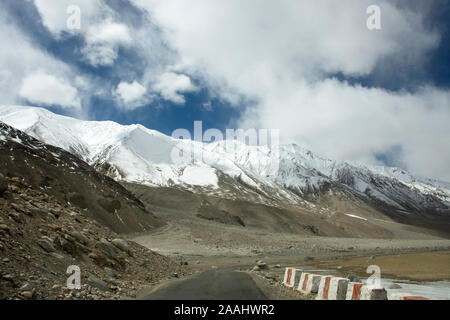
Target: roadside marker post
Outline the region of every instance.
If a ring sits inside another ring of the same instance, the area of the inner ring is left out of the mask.
[[[367,284],[362,283],[350,282],[348,285],[347,291],[346,300],[361,300],[361,297],[362,287],[366,285]]]
[[[366,285],[362,287],[361,291],[360,300],[388,300],[387,297],[387,292],[385,288],[377,287],[369,285]]]
[[[303,273],[301,278],[300,279],[299,284],[297,290],[305,294],[318,293],[320,283],[321,279],[321,276],[319,275],[307,273]]]

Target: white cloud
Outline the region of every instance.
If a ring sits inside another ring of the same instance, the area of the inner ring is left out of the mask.
[[[407,69],[421,67],[428,53],[438,45],[440,39],[436,32],[425,28],[420,14],[386,0],[376,1],[381,8],[382,31],[369,31],[366,27],[366,8],[374,2],[370,0],[263,1],[257,0],[233,0],[221,1],[199,0],[131,0],[149,12],[149,19],[140,26],[116,23],[114,12],[100,0],[34,0],[45,24],[56,37],[66,31],[67,5],[79,5],[82,11],[81,34],[85,36],[86,46],[82,50],[87,61],[95,66],[110,66],[116,63],[120,46],[131,46],[145,62],[139,82],[122,82],[113,91],[123,108],[135,108],[150,100],[153,93],[165,99],[180,104],[186,103],[183,93],[197,90],[189,77],[194,77],[201,85],[208,86],[213,97],[227,100],[238,108],[243,106],[242,101],[253,101],[252,108],[247,107],[238,123],[243,126],[281,128],[285,141],[294,141],[331,157],[378,164],[375,155],[399,147],[398,160],[413,172],[428,176],[450,179],[449,154],[449,92],[428,86],[412,94],[353,86],[331,78],[329,74],[340,73],[348,76],[371,75],[381,62]],[[53,77],[52,82],[68,89],[72,74],[68,66],[30,45],[20,32],[8,25],[0,12],[0,37],[6,39],[0,52],[0,97],[3,103],[13,103],[25,77],[35,74],[37,66]],[[95,87],[86,79],[72,79],[79,92],[91,91],[111,95],[111,87],[101,85],[102,79],[98,77]],[[31,84],[28,95],[43,99]],[[65,97],[65,105],[77,105],[76,98]],[[423,1],[413,1],[427,10]],[[48,100],[58,100],[50,91]],[[125,78],[137,78],[129,73]],[[378,68],[388,70],[390,66]]]
[[[86,45],[82,51],[89,63],[95,66],[109,66],[114,63],[118,56],[118,50],[121,45],[125,46],[132,44],[132,39],[129,33],[129,29],[126,25],[112,22],[110,21],[104,21],[101,23],[90,27],[86,34]]]
[[[385,62],[399,65],[404,69],[421,67],[428,53],[438,46],[440,39],[439,34],[424,27],[421,15],[386,0],[376,1],[381,8],[382,31],[369,31],[366,26],[366,8],[374,2],[369,0],[266,1],[250,0],[246,1],[232,0],[217,2],[206,0],[133,0],[147,10],[165,33],[166,41],[179,53],[176,69],[200,79],[214,92],[240,107],[241,103],[236,97],[240,95],[255,102],[242,116],[239,125],[269,128],[280,128],[285,141],[294,141],[320,153],[340,159],[377,163],[375,155],[400,147],[399,161],[406,164],[408,170],[421,175],[450,179],[449,154],[448,150],[450,131],[448,124],[450,104],[448,91],[426,87],[412,94],[353,86],[330,78],[329,74],[340,73],[350,76],[371,75],[378,63]]]
[[[145,102],[143,98],[144,98],[147,91],[146,88],[139,83],[135,79],[132,83],[122,82],[117,86],[116,93],[122,101],[125,108],[132,109],[141,105]]]
[[[298,76],[314,78],[324,72],[343,72],[349,74],[369,74],[378,60],[386,56],[399,53],[407,55],[413,53],[420,56],[437,42],[436,34],[425,32],[420,23],[420,17],[414,14],[402,12],[387,1],[381,1],[383,30],[378,32],[369,31],[366,26],[366,7],[373,2],[366,0],[354,0],[338,2],[332,0],[304,1],[267,1],[249,0],[244,3],[238,0],[232,0],[216,3],[206,0],[196,0],[187,2],[182,0],[135,0],[138,4],[149,9],[152,15],[163,27],[171,44],[178,50],[181,58],[180,64],[197,69],[201,67],[206,74],[220,75],[228,79],[232,77],[238,81],[253,81],[259,73],[264,76],[269,72],[276,73],[288,73]]]
[[[23,81],[26,77],[35,73],[40,69],[53,76],[59,79],[68,79],[72,74],[70,68],[64,63],[56,59],[50,55],[32,46],[27,38],[16,28],[11,24],[8,23],[4,12],[0,12],[0,39],[8,39],[2,42],[2,47],[0,51],[0,97],[1,103],[8,104],[13,104],[20,103],[19,91],[23,88]],[[63,80],[64,84],[70,81]]]
[[[92,26],[89,30],[87,36],[87,41],[91,42],[121,43],[126,44],[131,42],[132,40],[130,36],[128,28],[126,25],[107,21],[100,24]]]
[[[381,164],[374,155],[385,153],[395,147],[401,146],[398,162],[405,164],[409,170],[420,175],[449,179],[448,163],[450,163],[450,154],[447,147],[450,143],[448,123],[450,116],[450,92],[427,87],[420,89],[416,94],[402,93],[395,94],[381,89],[369,89],[358,86],[353,86],[331,79],[313,85],[306,83],[295,85],[295,92],[283,97],[272,96],[253,110],[248,110],[240,123],[244,126],[262,126],[268,128],[280,128],[282,136],[289,142],[299,142],[310,149],[337,159],[347,159],[368,164]],[[282,100],[283,104],[278,103]]]
[[[169,100],[177,104],[185,104],[185,97],[180,93],[196,91],[196,87],[192,84],[191,79],[187,76],[183,74],[178,74],[171,72],[166,72],[161,75],[157,81],[152,87],[154,91],[160,94],[165,100]]]
[[[130,45],[132,41],[128,27],[124,24],[114,22],[112,19],[114,12],[100,0],[61,0],[57,1],[39,0],[33,0],[42,18],[44,24],[57,38],[64,32],[75,32],[67,28],[67,20],[70,15],[66,13],[68,7],[74,5],[79,7],[81,12],[80,30],[74,30],[85,36],[86,41],[86,45],[82,50],[86,60],[93,66],[112,66],[118,57],[118,50],[120,46]]]
[[[81,104],[78,95],[77,89],[73,87],[62,79],[59,79],[52,75],[42,72],[37,72],[27,76],[23,81],[19,94],[22,97],[33,103],[47,105],[57,105],[66,108],[70,108],[81,109]]]

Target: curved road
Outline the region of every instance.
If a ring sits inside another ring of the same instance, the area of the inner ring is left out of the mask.
[[[215,270],[207,271],[193,278],[174,283],[166,287],[159,289],[143,298],[147,300],[267,300],[267,298],[258,287],[252,278],[248,274],[227,269]]]

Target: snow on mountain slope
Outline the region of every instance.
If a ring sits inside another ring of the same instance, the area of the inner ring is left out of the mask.
[[[100,163],[107,162],[115,166],[121,174],[117,177],[129,181],[159,185],[181,184],[217,187],[216,178],[211,177],[214,173],[211,166],[207,164],[212,162],[225,173],[235,176],[242,176],[249,182],[253,181],[231,161],[225,158],[220,158],[216,155],[205,150],[204,155],[204,163],[193,162],[189,159],[174,162],[172,153],[178,149],[184,149],[188,150],[196,146],[203,150],[202,145],[192,141],[177,140],[139,125],[123,126],[110,121],[100,122],[79,120],[54,114],[45,109],[30,107],[8,106],[0,106],[0,120],[44,142],[60,147],[81,157],[89,163]],[[193,171],[208,176],[204,179],[192,177]]]
[[[176,186],[195,191],[208,192],[223,196],[250,195],[256,199],[279,199],[295,203],[303,202],[306,197],[318,195],[332,188],[337,188],[371,203],[381,204],[400,211],[407,211],[439,210],[447,212],[450,200],[450,183],[428,179],[417,178],[398,168],[372,167],[352,164],[345,162],[326,159],[296,145],[266,146],[249,146],[236,141],[221,141],[207,144],[188,140],[178,140],[138,125],[123,126],[110,121],[100,122],[79,120],[54,114],[47,110],[33,107],[11,106],[0,106],[0,120],[45,142],[62,148],[75,154],[97,167],[108,164],[112,166],[117,179],[159,186]],[[176,159],[181,153],[194,148],[200,151],[201,157]]]

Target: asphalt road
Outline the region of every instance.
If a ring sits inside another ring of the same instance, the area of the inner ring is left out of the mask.
[[[193,278],[174,283],[166,287],[160,289],[144,297],[143,299],[150,300],[267,300],[267,298],[258,287],[252,278],[248,274],[231,270],[213,270],[205,272]]]

